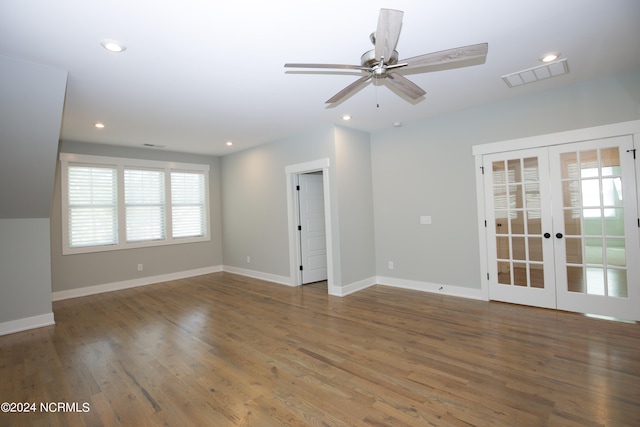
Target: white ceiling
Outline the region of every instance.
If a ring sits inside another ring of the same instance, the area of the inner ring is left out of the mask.
[[[68,70],[68,84],[61,139],[140,147],[144,144],[164,145],[166,150],[222,155],[332,123],[372,132],[393,126],[394,122],[409,123],[423,118],[610,75],[640,69],[640,0],[449,0],[386,0],[235,1],[189,0],[1,0],[0,5],[0,54]],[[488,42],[490,51],[483,65],[406,76],[428,92],[419,102],[407,102],[385,86],[369,85],[337,105],[328,106],[323,102],[358,78],[358,73],[285,69],[284,62],[359,64],[361,54],[372,48],[368,35],[376,29],[380,7],[405,11],[398,48],[400,59],[465,45]],[[569,64],[570,74],[510,89],[500,76],[540,65],[539,57],[550,51],[559,51]],[[101,39],[120,39],[128,49],[116,55],[100,47]],[[107,126],[100,131],[92,126],[99,120]],[[342,122],[342,114],[353,115],[351,122]],[[233,148],[225,145],[227,139],[234,142]]]

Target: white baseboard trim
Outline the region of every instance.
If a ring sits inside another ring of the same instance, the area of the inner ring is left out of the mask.
[[[202,268],[160,275],[146,277],[118,282],[97,285],[62,291],[52,292],[52,301],[56,301],[74,298],[108,292],[136,287],[149,285],[168,281],[181,279],[223,271],[223,266],[212,266]]]
[[[446,295],[451,296],[480,300],[487,300],[481,289],[475,289],[456,286],[432,283],[395,278],[390,277],[378,276],[376,279],[377,284],[394,287],[421,291]]]
[[[56,292],[52,292],[52,301],[57,301],[142,286],[214,273],[223,271],[287,286],[297,286],[290,277],[283,276],[230,266],[219,265],[167,274],[147,277]],[[480,289],[475,289],[418,281],[381,276],[375,276],[340,287],[334,287],[335,292],[331,295],[342,297],[362,290],[377,284],[394,287],[480,300],[487,300]],[[5,329],[11,331],[5,333],[11,333],[32,328],[53,324],[53,313],[50,319],[41,319],[42,316],[8,322],[0,323],[0,336]],[[22,321],[26,322],[23,329],[15,329],[22,327]],[[27,326],[35,323],[37,326]]]
[[[54,317],[53,312],[45,314],[0,323],[0,336],[15,333],[46,326],[50,326],[55,324]]]
[[[263,280],[279,284],[290,286],[296,286],[291,278],[286,276],[281,276],[263,272],[241,268],[230,266],[223,266],[223,271],[240,275],[244,276]]]
[[[343,297],[350,294],[360,291],[376,284],[377,284],[377,277],[371,277],[366,279],[365,279],[340,287],[334,287],[335,292],[331,295]]]

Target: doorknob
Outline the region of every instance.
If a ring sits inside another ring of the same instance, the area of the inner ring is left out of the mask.
[[[551,234],[549,233],[544,233],[544,237],[547,238],[547,239],[551,237]]]
[[[563,235],[562,233],[556,233],[556,238],[560,239],[564,236]]]

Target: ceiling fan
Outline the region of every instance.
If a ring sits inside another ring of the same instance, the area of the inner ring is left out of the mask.
[[[476,65],[484,62],[488,51],[488,44],[484,43],[455,48],[421,55],[398,61],[398,53],[395,49],[397,45],[402,24],[403,11],[381,8],[376,31],[369,36],[375,48],[364,53],[361,57],[361,65],[335,64],[285,63],[284,67],[295,68],[346,69],[363,71],[365,75],[336,94],[325,102],[329,104],[337,103],[353,93],[372,79],[384,79],[386,83],[411,99],[415,100],[426,94],[424,90],[394,70],[400,69],[404,70],[430,66],[439,69],[453,68],[470,65]],[[466,65],[461,61],[468,61]]]

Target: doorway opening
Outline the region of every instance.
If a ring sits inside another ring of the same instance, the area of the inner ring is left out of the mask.
[[[297,175],[296,193],[298,218],[298,237],[300,266],[299,271],[301,284],[305,285],[327,280],[326,234],[324,204],[323,173],[319,171]]]
[[[287,196],[289,227],[290,271],[291,286],[299,286],[304,284],[326,281],[327,285],[327,290],[330,295],[336,295],[334,288],[334,265],[332,245],[332,226],[331,221],[329,159],[322,159],[314,161],[285,167],[287,177]]]
[[[635,173],[632,136],[628,135],[619,136],[487,154],[483,156],[484,204],[486,211],[486,250],[489,296],[494,300],[640,321],[638,278],[640,271],[635,260],[639,259]]]

